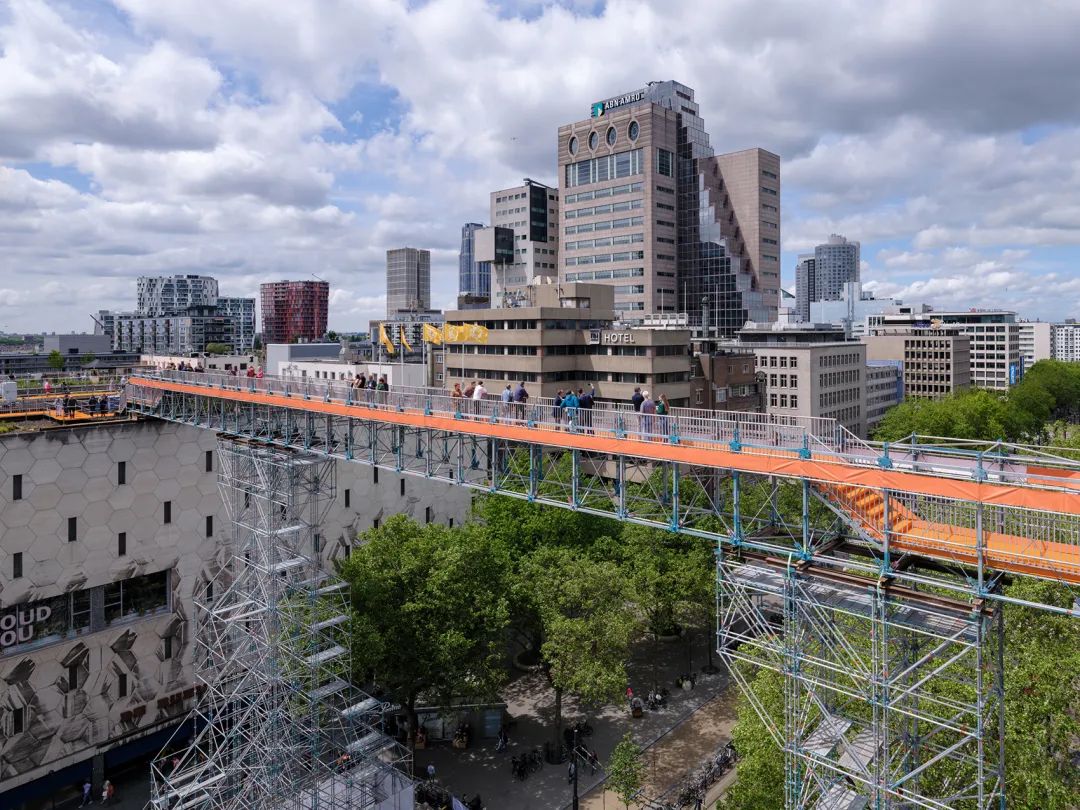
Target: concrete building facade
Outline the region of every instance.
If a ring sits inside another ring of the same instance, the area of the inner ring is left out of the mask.
[[[866,437],[866,347],[859,342],[846,339],[844,329],[824,324],[805,325],[794,322],[779,322],[775,324],[748,323],[738,334],[740,347],[754,352],[766,393],[766,411],[776,415],[832,418],[859,437]]]
[[[1024,363],[1024,368],[1028,369],[1040,360],[1055,358],[1055,341],[1056,325],[1048,322],[1020,322],[1019,327],[1019,351]]]
[[[548,282],[557,278],[559,270],[559,190],[525,177],[522,185],[490,192],[490,212],[492,227],[507,228],[513,232],[512,256],[503,261],[496,261],[492,266],[490,303],[492,307],[511,306],[523,298],[524,290],[536,281]]]
[[[970,339],[971,385],[992,390],[1006,390],[1022,379],[1024,366],[1020,354],[1020,324],[1016,321],[1016,312],[1000,310],[971,310],[947,312],[928,311],[920,312],[889,312],[869,317],[869,328],[873,331],[878,327],[904,327],[918,329],[930,329],[953,328],[957,333],[967,335]]]
[[[407,247],[387,250],[386,259],[386,274],[387,318],[391,319],[401,312],[430,310],[430,289],[431,255],[429,250]]]
[[[904,398],[904,390],[902,364],[897,361],[873,361],[868,358],[866,373],[866,416],[868,433],[872,434],[889,409],[900,403]]]
[[[142,276],[137,279],[137,313],[149,317],[172,315],[185,311],[191,307],[212,307],[217,305],[218,297],[218,282],[214,277],[195,275],[154,276]]]
[[[1053,359],[1069,362],[1080,362],[1080,324],[1070,321],[1053,325]]]
[[[715,156],[691,89],[675,81],[655,82],[637,91],[593,104],[593,116],[558,128],[561,209],[560,279],[604,283],[616,289],[615,306],[622,322],[640,322],[645,314],[686,312],[696,332],[708,327],[710,336],[729,337],[749,318],[775,320],[779,297],[779,157],[759,149]]]
[[[208,431],[156,421],[136,421],[106,426],[8,434],[0,437],[0,714],[0,789],[4,808],[16,808],[92,777],[98,790],[102,779],[129,760],[157,753],[198,696],[192,670],[194,593],[203,593],[228,560],[227,542],[232,533],[217,485],[216,435]],[[423,522],[462,522],[469,514],[468,490],[353,463],[338,463],[336,497],[324,525],[322,549],[327,560],[347,555],[358,533],[399,512]]]
[[[598,398],[628,402],[636,386],[667,397],[674,407],[690,404],[690,335],[687,329],[615,328],[614,293],[608,285],[569,283],[536,285],[527,289],[528,298],[513,308],[448,312],[447,324],[474,323],[489,328],[487,344],[449,344],[446,348],[446,387],[460,381],[464,387],[473,380],[485,380],[488,392],[496,393],[508,383],[526,382],[531,395],[551,397],[560,389],[595,387]]]
[[[696,353],[693,359],[693,370],[691,378],[691,407],[719,411],[764,412],[764,386],[758,380],[756,359],[754,353],[735,349],[719,349],[711,351]]]
[[[863,339],[867,348],[867,360],[873,362],[895,361],[901,364],[904,396],[937,399],[971,386],[971,359],[970,338],[956,329],[934,328],[919,329],[898,327],[876,327]]]
[[[273,343],[314,342],[322,339],[327,330],[329,287],[328,281],[284,281],[264,283],[260,287],[262,323],[262,341],[264,346]]]

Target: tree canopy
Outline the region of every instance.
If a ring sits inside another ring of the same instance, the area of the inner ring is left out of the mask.
[[[627,809],[644,784],[645,766],[640,749],[632,740],[632,736],[628,731],[613,750],[608,762],[605,784],[607,788],[614,792]]]
[[[58,371],[63,369],[65,364],[64,358],[60,351],[55,349],[50,351],[47,357],[47,361],[46,361],[50,368]]]
[[[505,679],[502,651],[509,610],[507,573],[510,564],[503,548],[486,533],[470,527],[454,530],[435,524],[421,526],[405,516],[394,516],[378,528],[362,533],[360,546],[340,564],[340,572],[349,585],[354,613],[353,662],[359,682],[372,682],[390,692],[409,712],[411,730],[416,731],[416,706],[419,698],[441,703],[464,697],[489,699]]]

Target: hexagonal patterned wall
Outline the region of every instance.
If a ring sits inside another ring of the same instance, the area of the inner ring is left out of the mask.
[[[170,725],[191,707],[194,695],[188,622],[193,613],[193,595],[226,563],[232,532],[216,485],[216,435],[208,431],[149,420],[106,426],[12,434],[0,436],[0,618],[15,608],[68,593],[87,594],[92,631],[29,649],[27,645],[0,648],[0,792],[86,759],[119,743]],[[406,476],[403,496],[399,475],[386,470],[375,471],[363,464],[338,462],[338,492],[323,527],[322,553],[328,558],[346,555],[358,531],[399,512],[421,520],[465,522],[470,508],[470,491],[440,482]],[[139,576],[169,571],[170,601],[168,612],[127,618],[104,626],[102,586]],[[15,554],[21,554],[22,576],[15,577]],[[21,476],[21,499],[15,500],[15,476]],[[22,732],[15,732],[16,714],[22,718]],[[169,502],[170,521],[165,523],[165,502]]]

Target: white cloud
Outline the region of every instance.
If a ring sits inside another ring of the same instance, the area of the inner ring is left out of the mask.
[[[27,268],[123,308],[134,296],[126,281],[139,272],[210,271],[230,293],[252,293],[259,280],[320,274],[336,289],[330,320],[336,328],[361,328],[381,310],[385,249],[406,243],[433,248],[433,298],[453,301],[460,223],[487,218],[488,192],[530,177],[553,183],[556,126],[585,116],[591,100],[673,77],[694,87],[717,150],[763,145],[784,156],[784,250],[805,250],[833,231],[863,241],[868,279],[925,295],[1022,300],[1040,308],[1039,288],[1054,291],[1058,308],[1076,304],[1072,269],[1042,254],[1052,248],[1074,250],[1080,231],[1080,61],[1071,34],[1080,24],[1080,5],[1038,4],[1019,13],[1003,0],[931,4],[896,0],[872,7],[855,0],[761,3],[754,0],[611,0],[602,10],[592,1],[555,3],[440,0],[414,5],[394,0],[114,0],[123,22],[95,28],[93,13],[37,0],[11,0],[11,15],[0,31],[0,226],[6,242],[0,265],[9,294],[21,294],[32,286]],[[22,328],[77,323],[88,308],[82,301],[20,313]],[[392,111],[367,106],[357,89],[374,85],[394,99]],[[73,186],[51,179],[34,161],[79,174]],[[343,123],[363,126],[366,138],[352,142]]]

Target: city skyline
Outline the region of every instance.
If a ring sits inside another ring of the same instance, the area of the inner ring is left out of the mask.
[[[251,26],[243,3],[188,3],[178,8],[129,0],[68,5],[16,0],[0,7],[0,205],[5,213],[5,255],[0,258],[0,330],[91,330],[90,311],[124,308],[136,276],[193,273],[215,276],[231,292],[253,296],[260,282],[317,275],[331,281],[330,329],[357,329],[384,312],[385,249],[409,243],[432,250],[432,306],[453,307],[461,222],[487,222],[489,193],[528,176],[555,186],[557,127],[588,116],[591,103],[671,78],[695,89],[717,153],[760,147],[781,155],[784,178],[782,284],[793,291],[795,258],[836,231],[863,243],[863,283],[878,294],[927,300],[940,307],[1007,307],[1026,317],[1057,320],[1074,315],[1080,292],[1080,225],[1075,197],[1080,63],[1067,36],[1080,10],[1011,14],[895,4],[884,11],[810,4],[763,13],[742,2],[692,12],[688,4],[610,3],[484,5],[476,0],[440,0],[407,8],[344,2],[320,16],[305,2],[267,10],[263,25]],[[592,40],[573,75],[552,76],[546,64],[566,58],[569,41]],[[816,56],[842,32],[845,58],[824,64]],[[644,43],[631,61],[620,50],[626,40]],[[514,67],[495,70],[491,61],[511,52]],[[394,50],[383,44],[397,36],[413,47]],[[716,30],[739,32],[717,45]]]

